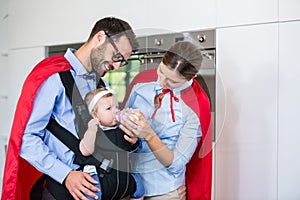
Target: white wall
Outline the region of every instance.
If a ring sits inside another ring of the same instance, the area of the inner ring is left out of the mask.
[[[0,0],[0,56],[0,69],[1,73],[0,84],[0,180],[2,180],[3,162],[4,164],[5,158],[5,146],[7,142],[7,138],[10,120],[7,116],[9,115],[8,108],[8,86],[9,88],[8,82],[9,78],[8,73],[9,75],[8,58],[8,33],[7,28],[8,24],[7,21],[8,8],[7,4],[7,0]],[[2,187],[0,188],[0,192],[1,194]]]

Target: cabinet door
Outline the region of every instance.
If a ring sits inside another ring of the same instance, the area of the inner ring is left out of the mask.
[[[300,21],[297,22],[283,23],[279,25],[279,104],[279,157],[278,155],[279,162],[278,171],[279,199],[285,200],[283,199],[295,200],[300,198],[300,192],[299,188],[300,182],[300,158],[299,154],[300,150],[299,118],[300,114],[300,94],[299,90],[300,78],[299,50],[300,42]]]
[[[215,200],[250,200],[257,199],[272,200],[276,199],[277,193],[277,132],[278,62],[278,26],[275,24],[266,25],[248,26],[218,29],[216,33],[217,38],[216,49],[217,62],[216,67],[217,72],[216,95],[216,132],[215,157]]]
[[[297,20],[299,20],[300,18],[300,1],[298,0],[279,0],[279,21]]]
[[[217,0],[217,27],[231,26],[249,24],[255,24],[260,23],[273,22],[278,20],[278,1],[276,0],[225,0],[227,1],[221,0]]]
[[[216,0],[185,0],[184,2],[171,0],[163,0],[165,1],[157,0],[152,0],[151,2],[149,1],[150,6],[144,8],[146,13],[147,19],[145,25],[150,28],[155,28],[167,30],[166,32],[178,32],[190,30],[207,29],[216,27]]]
[[[8,99],[7,95],[9,83],[8,85],[8,78],[7,74],[9,73],[8,50],[8,38],[9,34],[8,29],[8,4],[7,0],[4,1],[2,0],[0,2],[0,12],[2,17],[0,19],[0,36],[1,34],[0,41],[0,69],[1,73],[0,84],[0,120],[1,124],[0,129],[0,138],[3,134],[7,134],[7,130],[5,130],[5,124],[8,124],[8,120],[6,115],[7,111],[7,107]]]

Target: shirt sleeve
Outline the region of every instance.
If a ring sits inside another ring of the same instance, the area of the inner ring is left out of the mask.
[[[127,108],[132,108],[134,105],[135,100],[136,96],[134,90],[135,92],[136,86],[137,85],[133,86],[127,99],[126,98],[126,102],[122,102],[124,103],[124,106],[122,107]]]
[[[70,165],[72,161],[67,161],[67,158],[73,157],[73,153],[65,146],[53,136],[45,129],[48,123],[50,118],[55,110],[59,110],[57,106],[62,106],[66,101],[64,93],[64,88],[59,85],[59,77],[57,73],[48,78],[40,87],[35,96],[33,108],[25,129],[22,141],[20,156],[26,160],[35,167],[35,168],[43,173],[48,175],[60,183],[62,183],[67,175],[72,169]],[[69,155],[64,158],[58,157],[57,152],[62,152],[66,155]],[[61,105],[56,105],[59,101]],[[61,108],[62,113],[65,109]]]
[[[199,119],[195,113],[191,112],[189,115],[185,115],[187,116],[183,126],[180,131],[178,139],[173,151],[174,155],[174,159],[172,163],[167,169],[167,170],[175,176],[178,176],[185,172],[186,167],[185,167],[191,158],[197,146],[198,142],[200,139],[202,134],[201,127]]]

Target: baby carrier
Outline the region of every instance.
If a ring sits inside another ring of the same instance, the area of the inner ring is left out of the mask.
[[[104,134],[102,130],[98,129],[96,140],[96,146],[97,150],[91,156],[83,156],[79,149],[79,144],[80,140],[67,130],[61,126],[52,118],[51,118],[46,128],[56,137],[75,153],[75,158],[74,163],[80,165],[79,171],[86,165],[96,165],[102,189],[102,200],[111,199],[120,199],[131,194],[135,191],[135,183],[133,178],[129,173],[129,157],[128,152],[138,146],[133,144],[133,146],[124,144],[120,146],[120,143],[116,137],[116,134],[113,134],[109,131]],[[69,70],[59,73],[61,79],[76,116],[76,119],[78,123],[78,130],[79,138],[82,138],[87,128],[87,124],[92,118],[88,111],[87,107],[81,96],[72,76]],[[41,187],[41,183],[46,178],[46,187],[53,196],[58,200],[72,199],[72,197],[65,186],[57,182],[45,174],[36,184],[36,185],[31,192],[31,199],[38,199],[38,193],[36,193],[38,187]],[[101,78],[97,87],[104,85]]]

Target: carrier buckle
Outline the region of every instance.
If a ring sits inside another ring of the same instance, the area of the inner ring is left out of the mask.
[[[113,163],[113,159],[111,159],[109,160],[104,158],[102,162],[101,163],[100,168],[104,170],[108,173],[112,172],[111,171],[111,170]]]

